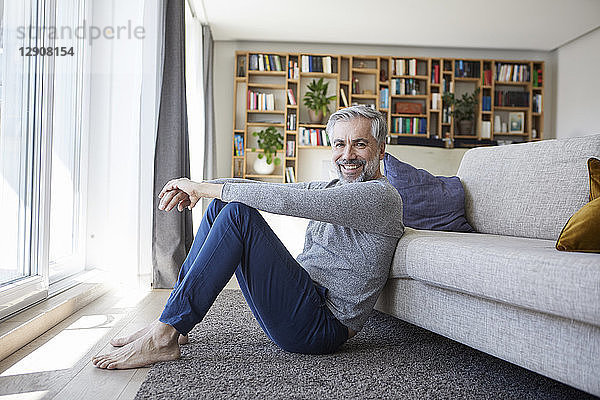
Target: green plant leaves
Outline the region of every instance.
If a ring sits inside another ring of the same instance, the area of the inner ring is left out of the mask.
[[[329,110],[328,106],[330,102],[336,99],[336,96],[327,96],[327,92],[329,83],[324,81],[324,78],[320,78],[317,82],[314,78],[307,86],[308,91],[303,98],[303,103],[307,108],[316,112],[323,111],[324,116]]]
[[[443,101],[446,106],[454,106],[454,110],[449,114],[454,116],[457,121],[468,120],[473,120],[475,115],[476,106],[478,105],[478,97],[480,88],[476,88],[471,94],[467,93],[463,94],[460,99],[457,99],[453,93],[446,92],[443,96]]]
[[[278,166],[281,162],[281,158],[276,157],[277,151],[283,149],[283,136],[279,133],[275,127],[270,126],[263,130],[257,132],[253,132],[253,136],[258,136],[258,147],[263,150],[263,153],[257,155],[260,160],[265,156],[267,164],[272,164],[273,162]]]

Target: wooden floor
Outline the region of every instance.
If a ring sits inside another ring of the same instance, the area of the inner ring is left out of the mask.
[[[149,369],[145,368],[135,370],[111,371],[98,369],[91,364],[91,357],[113,349],[108,343],[111,338],[136,331],[158,317],[169,295],[170,290],[157,290],[150,292],[137,291],[129,289],[116,289],[103,296],[69,317],[25,347],[0,362],[0,400],[27,399],[114,399],[125,400],[134,398]]]

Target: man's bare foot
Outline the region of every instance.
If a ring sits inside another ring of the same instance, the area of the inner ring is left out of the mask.
[[[117,347],[121,347],[126,345],[136,340],[141,337],[149,331],[152,327],[154,325],[161,322],[157,319],[145,327],[128,336],[118,337],[120,338],[114,338],[109,342],[112,346]],[[181,346],[189,343],[188,335],[179,335],[178,342]]]
[[[144,367],[152,364],[158,362],[174,360],[180,358],[180,351],[178,341],[178,333],[172,326],[160,322],[152,324],[149,330],[139,338],[115,351],[110,353],[98,356],[92,358],[92,362],[96,367],[104,369],[123,369]]]
[[[112,346],[117,347],[121,347],[130,343],[136,340],[141,337],[149,331],[153,325],[160,321],[156,320],[151,323],[145,327],[128,336],[118,338],[114,338],[109,342]]]

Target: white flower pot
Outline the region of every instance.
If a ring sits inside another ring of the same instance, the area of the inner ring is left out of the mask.
[[[270,163],[272,164],[267,164],[266,159],[266,157],[260,158],[257,157],[253,164],[253,168],[254,170],[257,174],[266,175],[272,174],[275,168],[274,162]]]

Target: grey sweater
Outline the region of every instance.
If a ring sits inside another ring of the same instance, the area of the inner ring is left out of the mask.
[[[402,219],[402,201],[398,193],[385,178],[376,180],[345,184],[336,179],[329,182],[306,182],[290,184],[261,182],[237,179],[216,179],[210,183],[224,183],[221,196],[223,201],[229,202],[236,201],[266,212],[310,219],[305,238],[304,250],[297,258],[298,263],[307,271],[313,281],[329,289],[326,301],[328,307],[340,322],[356,331],[361,329],[373,307],[387,279],[396,245],[404,230]]]

